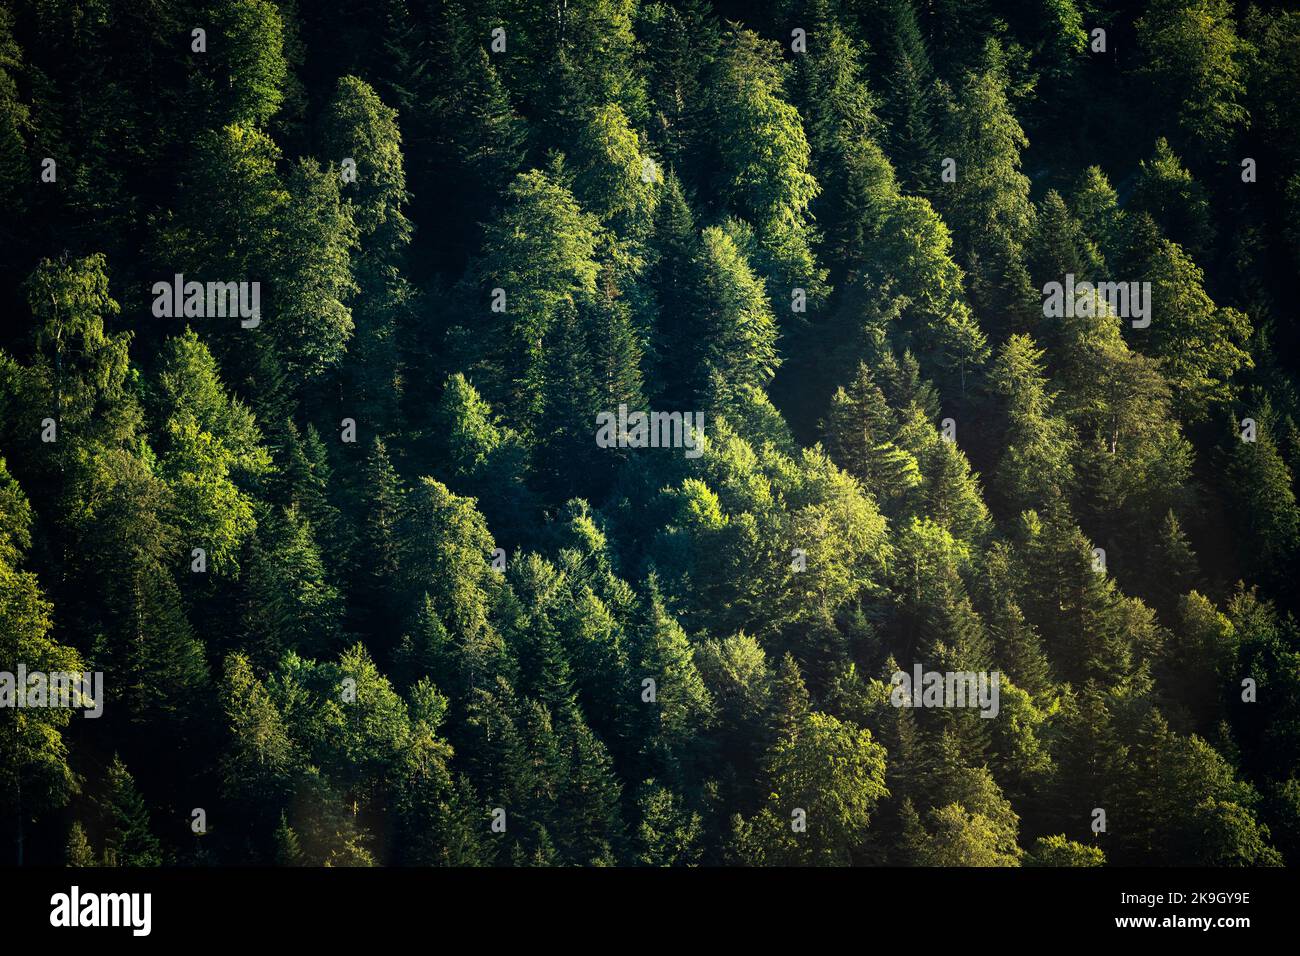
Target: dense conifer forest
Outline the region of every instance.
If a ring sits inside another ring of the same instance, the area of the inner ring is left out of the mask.
[[[1297,277],[1300,273],[1300,12],[1267,0],[679,0],[2,0],[0,35],[0,817],[6,865],[917,866],[1283,865],[1300,862],[1300,553]]]

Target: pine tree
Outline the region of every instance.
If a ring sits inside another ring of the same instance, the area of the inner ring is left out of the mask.
[[[163,861],[161,844],[151,831],[148,810],[132,776],[116,753],[107,770],[104,795],[101,801],[106,833],[104,853],[105,864],[111,866],[160,866]]]
[[[446,118],[436,126],[439,136],[450,138],[446,148],[459,167],[464,170],[467,180],[463,194],[451,200],[470,223],[486,221],[488,212],[495,207],[524,160],[527,126],[513,106],[510,96],[485,49],[479,47],[450,55],[446,61],[455,65],[458,75],[442,89],[435,88],[433,101],[436,114]]]
[[[269,513],[253,548],[250,563],[250,581],[242,622],[245,632],[245,646],[255,649],[258,663],[269,664],[290,650],[309,655],[329,654],[337,649],[343,607],[339,591],[330,584],[323,559],[310,524],[294,506]]]
[[[880,358],[879,383],[891,407],[902,422],[910,418],[914,408],[923,420],[932,421],[938,418],[940,406],[939,397],[933,385],[922,378],[919,363],[910,350],[903,350],[902,355],[895,355],[894,350],[888,350]]]
[[[95,853],[89,842],[84,829],[79,821],[74,820],[70,829],[65,850],[65,859],[68,866],[82,868],[97,866]]]
[[[743,861],[756,865],[847,865],[865,837],[877,803],[888,794],[884,784],[885,752],[869,732],[816,711],[805,714],[796,734],[777,741],[766,758],[772,782],[771,792],[762,810],[750,821],[742,821],[734,839],[735,852]],[[796,834],[791,827],[792,816],[801,809],[809,824],[807,832]]]
[[[204,548],[214,573],[238,572],[238,550],[256,527],[253,500],[233,480],[260,475],[271,465],[254,417],[242,403],[226,394],[212,355],[193,331],[189,330],[165,344],[157,398],[161,420],[161,470],[175,491],[179,529],[184,540]]]
[[[776,346],[777,330],[776,321],[768,302],[764,280],[756,275],[733,239],[718,227],[708,227],[702,231],[696,300],[703,311],[698,320],[698,335],[703,344],[695,385],[697,396],[714,373],[729,386],[767,385],[781,362]]]
[[[944,672],[989,672],[992,668],[992,652],[984,624],[972,605],[955,567],[945,563],[930,580],[918,631],[917,659],[926,669]],[[941,711],[942,722],[966,761],[975,761],[983,756],[989,744],[989,721],[980,716],[980,712],[972,708],[952,708]]]
[[[1029,143],[1010,105],[1005,54],[996,40],[989,39],[979,71],[966,76],[960,88],[958,106],[947,114],[945,135],[957,165],[956,180],[935,194],[938,206],[953,228],[960,260],[972,276],[972,297],[983,315],[994,317],[1005,328],[1020,328],[1040,305],[1026,268],[1024,243],[1032,228],[1034,211],[1029,198],[1029,180],[1021,170],[1021,152]]]
[[[536,136],[544,142],[562,141],[576,119],[595,106],[614,103],[638,126],[646,117],[646,88],[638,55],[640,47],[633,25],[634,6],[630,0],[582,0],[556,10],[545,3],[526,3],[512,18],[519,28],[514,32],[521,51],[509,62],[509,86],[525,104],[525,114],[534,119]]]
[[[650,5],[642,7],[637,25],[638,32],[643,39],[649,111],[648,131],[668,166],[679,176],[692,177],[700,170],[699,155],[710,132],[706,120],[706,95],[707,73],[720,45],[721,32],[713,21],[714,13],[710,6],[700,0],[687,0],[678,6]]]
[[[1054,397],[1048,391],[1048,381],[1044,371],[1044,354],[1027,335],[1013,335],[1006,341],[989,371],[988,385],[1005,417],[1005,425],[1000,444],[1003,449],[995,475],[994,485],[1001,503],[1009,514],[1017,515],[1028,509],[1038,507],[1067,491],[1074,476],[1070,460],[1073,445],[1073,436],[1066,422],[1055,414]]]
[[[640,236],[648,231],[655,199],[657,176],[653,175],[653,167],[645,164],[651,157],[643,155],[635,133],[622,110],[613,104],[595,108],[579,128],[572,153],[572,170],[574,178],[574,194],[584,209],[591,211],[604,223],[611,225],[620,235]]]
[[[1195,260],[1204,260],[1214,243],[1214,229],[1210,216],[1209,201],[1205,190],[1184,167],[1166,139],[1162,137],[1156,140],[1154,156],[1139,163],[1138,178],[1134,190],[1133,205],[1152,216],[1167,237],[1181,246]]]
[[[1101,680],[1115,680],[1133,668],[1136,636],[1125,613],[1125,605],[1109,575],[1095,569],[1096,560],[1090,544],[1070,518],[1063,504],[1056,504],[1040,519],[1035,512],[1027,512],[1021,524],[1025,537],[1023,557],[1026,569],[1034,575],[1035,587],[1024,598],[1024,612],[1042,634],[1051,659],[1063,679],[1076,682],[1092,677]]]
[[[370,86],[356,77],[341,78],[325,122],[325,144],[334,161],[355,163],[355,183],[344,182],[341,197],[351,210],[360,246],[352,266],[358,294],[351,311],[358,331],[344,365],[345,387],[361,416],[380,432],[385,432],[396,423],[403,382],[398,343],[399,327],[404,321],[414,293],[399,272],[413,229],[403,210],[409,198],[396,111],[386,106]]]
[[[624,836],[619,804],[622,794],[607,748],[581,719],[566,724],[560,737],[569,757],[567,779],[557,808],[564,821],[562,845],[566,847],[566,854],[572,862],[587,865],[603,862],[622,851]]]
[[[893,440],[896,430],[893,414],[866,364],[862,362],[849,389],[839,388],[833,397],[823,429],[828,453],[837,464],[863,482],[864,486],[883,507],[921,483],[920,469],[913,455],[895,445]]]
[[[299,838],[293,828],[289,826],[286,816],[282,812],[280,819],[273,836],[274,846],[273,860],[276,865],[282,867],[290,867],[303,865],[304,856]]]
[[[666,407],[685,408],[698,384],[697,367],[701,360],[699,344],[691,318],[697,311],[698,268],[702,249],[692,213],[677,176],[670,172],[666,177],[655,212],[654,232],[650,242],[652,260],[645,277],[646,286],[654,295],[655,321],[646,356],[650,370],[647,383],[656,400]]]
[[[824,249],[827,261],[835,265],[837,275],[846,261],[862,260],[884,205],[898,194],[893,169],[878,143],[883,127],[875,113],[878,103],[864,80],[861,49],[823,5],[814,12],[818,19],[808,54],[797,59],[792,86],[807,126],[814,173],[823,190],[811,206],[825,235]]]
[[[221,759],[220,766],[224,792],[246,802],[258,812],[276,805],[288,795],[295,759],[294,746],[280,713],[262,681],[256,677],[247,658],[237,652],[226,659],[224,677],[221,688],[221,703],[230,732],[228,749]],[[281,813],[281,826],[287,828]]]
[[[195,731],[211,690],[204,644],[194,633],[174,573],[189,562],[190,547],[181,548],[173,519],[175,502],[168,487],[153,471],[150,463],[121,450],[98,455],[88,463],[81,493],[99,500],[102,506],[76,523],[71,567],[95,601],[101,602],[101,625],[89,655],[97,666],[118,676],[107,688],[109,707],[120,706],[123,720],[134,737],[168,727],[166,743],[152,742],[153,752],[166,752],[178,758],[187,752],[187,736]]]
[[[772,707],[769,719],[768,737],[775,744],[794,739],[808,716],[810,705],[809,695],[797,663],[790,654],[786,654],[776,674],[772,688]]]
[[[1252,333],[1249,317],[1234,308],[1218,306],[1204,289],[1204,273],[1178,244],[1163,239],[1149,217],[1140,213],[1131,222],[1129,263],[1142,280],[1150,283],[1150,336],[1136,341],[1143,351],[1158,358],[1185,419],[1197,423],[1232,400],[1238,392],[1231,378],[1255,364],[1245,346]]]
[[[333,473],[324,443],[314,425],[309,425],[303,433],[290,419],[283,424],[283,446],[278,450],[276,470],[285,487],[276,489],[276,500],[297,509],[312,527],[330,568],[332,581],[339,581],[348,565],[346,558],[352,550],[346,545],[352,532],[343,522],[340,509],[331,498],[330,490],[333,482]]]
[[[283,22],[275,4],[266,0],[235,0],[214,17],[214,44],[215,86],[219,91],[227,122],[263,127],[279,108],[283,100],[287,69],[284,54]]]
[[[534,435],[545,377],[546,343],[563,308],[574,308],[578,295],[595,292],[598,269],[595,259],[597,220],[581,210],[553,168],[549,173],[537,170],[518,175],[510,185],[504,210],[496,222],[489,225],[484,242],[485,254],[476,271],[480,288],[474,297],[486,311],[494,288],[504,291],[504,314],[489,313],[490,324],[477,351],[483,376],[475,376],[489,401],[527,437]]]
[[[276,226],[276,240],[271,261],[276,303],[275,314],[267,316],[267,332],[283,362],[287,374],[297,382],[308,381],[340,363],[355,327],[348,301],[357,289],[351,270],[351,255],[358,238],[351,207],[342,203],[340,177],[311,160],[302,160],[291,169],[285,183],[289,199]]]
[[[1243,441],[1234,433],[1224,465],[1226,487],[1233,488],[1233,511],[1245,534],[1241,544],[1242,561],[1252,570],[1252,577],[1285,581],[1294,565],[1297,547],[1300,543],[1300,512],[1293,489],[1292,475],[1280,455],[1272,432],[1271,409],[1265,407],[1256,413],[1256,436],[1254,442]]]
[[[1036,697],[1044,694],[1050,689],[1051,677],[1050,664],[1043,650],[1042,643],[1036,628],[1027,620],[1018,603],[1016,572],[1011,551],[1005,544],[998,543],[987,552],[985,562],[986,584],[983,599],[984,616],[995,659],[1003,672],[1017,685]]]
[[[695,663],[690,643],[681,627],[665,610],[656,585],[653,581],[644,623],[636,635],[629,672],[638,689],[647,677],[655,681],[655,698],[653,702],[640,701],[643,715],[637,722],[638,737],[644,741],[647,761],[659,777],[673,786],[681,785],[694,757],[699,756],[700,740],[713,722],[715,705]]]
[[[121,310],[110,294],[106,257],[99,254],[80,259],[42,260],[27,280],[26,291],[36,329],[34,370],[42,387],[42,411],[57,421],[66,434],[81,435],[109,446],[128,441],[137,427],[139,411],[128,390],[130,332],[109,333],[105,323]]]
[[[787,101],[776,47],[748,30],[738,28],[716,63],[711,82],[712,117],[721,167],[718,188],[727,205],[753,226],[766,268],[761,270],[771,287],[774,299],[785,299],[795,288],[804,288],[811,309],[820,305],[826,294],[826,271],[817,264],[813,251],[816,238],[807,212],[821,188],[810,170],[811,149],[797,110]]]
[[[683,806],[680,798],[671,790],[648,778],[640,787],[637,798],[638,814],[636,863],[645,866],[697,866],[701,855],[702,821],[701,815]]]
[[[1153,566],[1161,569],[1161,573],[1152,583],[1150,590],[1153,605],[1165,616],[1172,612],[1179,599],[1188,592],[1199,577],[1197,557],[1182,526],[1173,510],[1168,510],[1161,524],[1158,537],[1154,546]]]
[[[472,500],[454,495],[445,485],[425,476],[406,495],[398,525],[398,585],[412,603],[427,592],[438,615],[457,639],[468,643],[486,640],[492,630],[488,612],[501,586],[499,576],[488,564],[495,545],[485,522]]]
[[[328,154],[335,163],[349,158],[356,163],[356,177],[343,192],[347,202],[355,207],[353,219],[360,235],[366,240],[366,253],[384,263],[393,264],[393,259],[410,240],[412,228],[402,209],[408,198],[397,111],[386,105],[370,85],[355,76],[340,77],[325,117],[323,137]]]
[[[1080,222],[1074,218],[1061,195],[1055,190],[1049,190],[1036,211],[1033,235],[1028,245],[1028,267],[1035,286],[1041,289],[1048,282],[1066,283],[1066,275],[1073,275],[1076,282],[1096,280],[1103,275],[1104,263],[1094,241],[1086,235]]]
[[[952,257],[952,244],[948,228],[925,199],[904,196],[888,208],[872,251],[881,283],[889,282],[892,293],[906,298],[901,321],[904,333],[914,341],[912,347],[925,364],[925,372],[963,395],[968,377],[988,358],[987,340],[963,295],[964,273]]]
[[[1116,262],[1119,258],[1123,236],[1125,213],[1119,206],[1117,195],[1103,171],[1097,166],[1091,166],[1082,173],[1069,197],[1069,208],[1082,225],[1086,237],[1094,243],[1106,261]]]
[[[888,149],[905,191],[911,194],[930,197],[937,191],[939,180],[939,157],[936,132],[939,90],[911,0],[894,0],[890,8],[892,26],[887,54],[891,72],[885,87],[889,95],[882,111],[887,120]]]
[[[527,447],[517,432],[500,422],[492,409],[463,375],[457,372],[447,382],[434,414],[435,430],[439,438],[439,462],[443,463],[455,489],[475,497],[497,538],[509,545],[524,536],[534,520],[535,497],[526,483],[529,466]]]
[[[355,616],[362,621],[376,623],[388,622],[390,626],[399,621],[402,609],[398,601],[396,576],[400,573],[399,540],[399,523],[405,495],[405,488],[391,461],[384,441],[377,437],[372,444],[363,469],[361,486],[356,491],[360,499],[359,526],[357,531],[358,575],[353,599]]]
[[[1136,23],[1138,42],[1146,57],[1143,72],[1154,80],[1164,107],[1177,117],[1183,137],[1203,148],[1220,151],[1237,129],[1247,124],[1249,117],[1240,100],[1243,95],[1244,44],[1236,33],[1231,6],[1224,0],[1157,0]]]
[[[31,508],[0,457],[0,608],[0,670],[16,675],[20,662],[32,671],[52,672],[82,672],[82,659],[74,649],[56,642],[52,637],[52,606],[42,593],[35,575],[15,568],[14,563],[30,540]],[[24,863],[25,831],[29,822],[43,812],[63,806],[78,789],[78,778],[69,762],[69,752],[63,734],[70,721],[72,710],[61,708],[27,708],[20,719],[0,720],[0,739],[9,758],[0,767],[0,803],[14,835],[15,863]]]

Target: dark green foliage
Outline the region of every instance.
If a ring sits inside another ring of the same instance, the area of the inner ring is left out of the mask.
[[[1291,307],[1300,252],[1300,16],[1273,3],[896,0],[738,3],[572,0],[142,3],[12,0],[0,10],[0,284],[9,321],[0,325],[0,671],[103,672],[103,720],[83,725],[69,708],[0,706],[0,830],[19,865],[523,866],[896,865],[934,866],[1271,865],[1300,859],[1299,332]],[[1151,283],[1149,325],[1092,295],[1048,309],[1049,283]],[[174,279],[260,289],[256,323],[207,303],[166,309]],[[916,671],[997,681],[993,704],[902,693]],[[198,841],[182,825],[197,805],[214,824]]]
[[[104,795],[100,805],[105,831],[104,863],[110,866],[159,866],[162,862],[161,845],[151,831],[148,810],[131,774],[118,756],[114,755],[113,760],[107,769]]]

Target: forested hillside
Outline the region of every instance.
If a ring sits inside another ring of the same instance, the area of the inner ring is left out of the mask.
[[[0,826],[7,865],[1280,865],[1300,862],[1300,554],[1297,278],[1300,273],[1300,12],[1266,0],[769,0],[750,4],[621,0],[2,0],[0,30],[0,671]],[[900,692],[900,674],[997,677],[980,706]],[[22,674],[101,673],[102,690],[64,707],[27,693]]]

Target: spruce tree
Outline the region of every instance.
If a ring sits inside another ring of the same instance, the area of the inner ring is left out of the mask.
[[[136,786],[134,779],[119,756],[115,754],[107,769],[104,794],[101,800],[101,809],[104,819],[105,832],[104,863],[110,866],[160,866],[163,861],[161,844],[152,832],[148,809]]]

